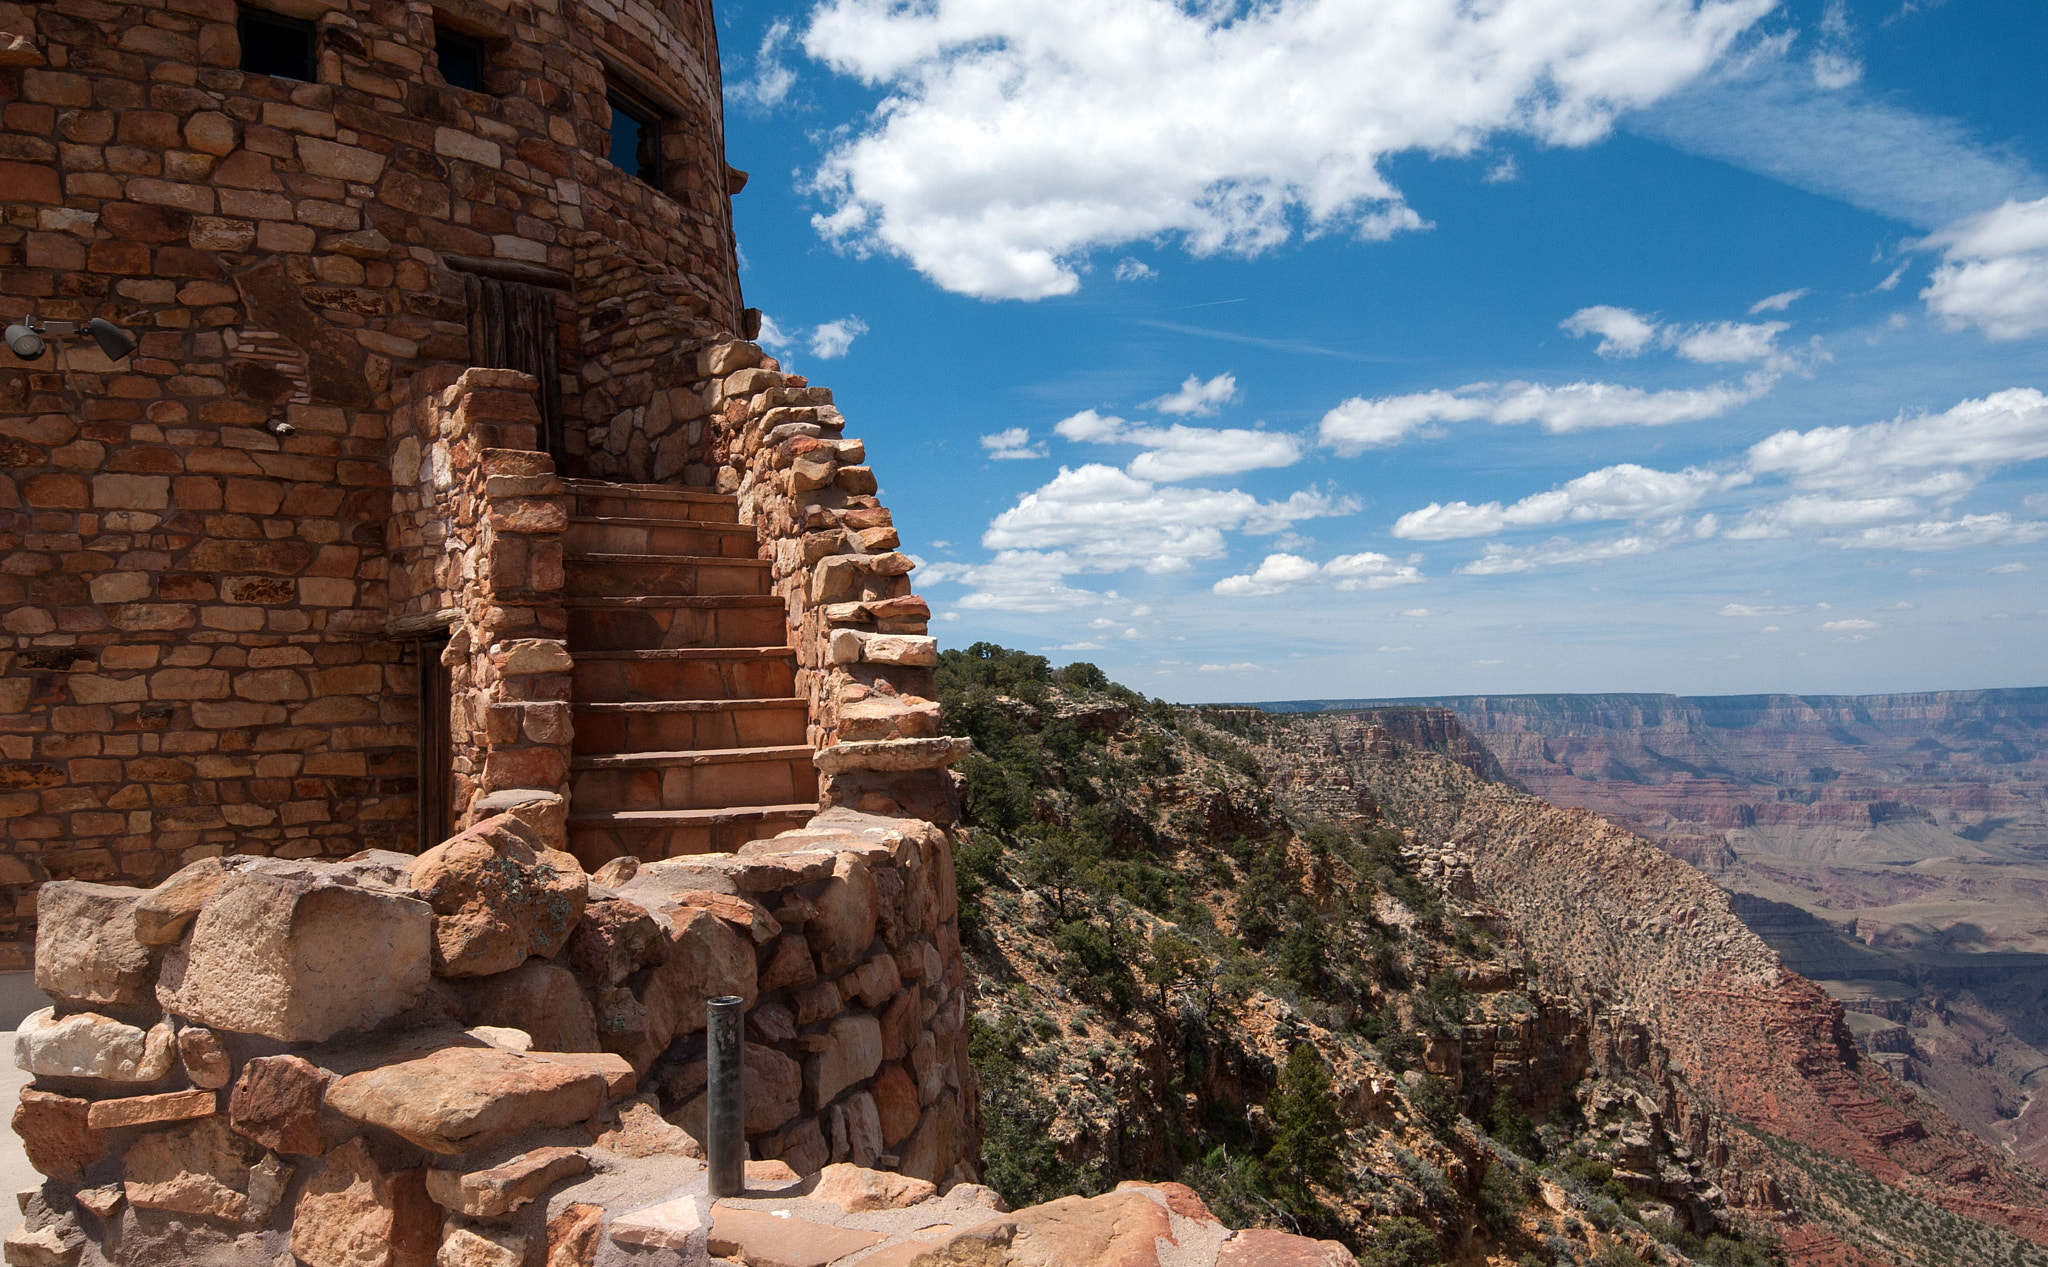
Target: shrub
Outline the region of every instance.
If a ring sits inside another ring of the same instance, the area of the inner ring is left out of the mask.
[[[1443,1261],[1442,1247],[1435,1231],[1421,1220],[1405,1216],[1388,1219],[1376,1228],[1371,1241],[1359,1258],[1364,1267],[1433,1267]]]
[[[1096,923],[1076,920],[1062,925],[1052,935],[1053,946],[1060,952],[1059,977],[1071,989],[1106,1000],[1118,1014],[1127,1011],[1136,1001],[1136,989],[1129,966],[1124,962],[1108,932]]]
[[[1488,1167],[1482,1180],[1477,1202],[1480,1219],[1496,1238],[1507,1240],[1519,1226],[1519,1214],[1532,1201],[1532,1189],[1527,1179],[1508,1163],[1496,1159]]]
[[[1542,1160],[1543,1148],[1534,1126],[1528,1117],[1522,1113],[1507,1088],[1501,1088],[1496,1094],[1486,1113],[1485,1127],[1489,1136],[1517,1154],[1538,1161]]]
[[[1409,1090],[1408,1098],[1411,1107],[1424,1125],[1433,1134],[1447,1142],[1455,1138],[1459,1112],[1456,1099],[1445,1079],[1432,1074],[1425,1074],[1419,1084]]]

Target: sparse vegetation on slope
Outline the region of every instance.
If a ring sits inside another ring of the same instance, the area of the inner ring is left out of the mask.
[[[1389,823],[1337,824],[1288,814],[1244,735],[1268,720],[1236,710],[1187,710],[1144,698],[1082,663],[1055,671],[1044,658],[983,644],[944,655],[937,676],[949,730],[974,737],[977,751],[958,766],[967,814],[957,855],[965,948],[980,991],[971,1036],[982,1083],[987,1180],[1013,1202],[1107,1189],[1123,1178],[1181,1179],[1233,1225],[1261,1224],[1340,1239],[1372,1267],[1463,1261],[1484,1252],[1499,1262],[1687,1261],[1668,1222],[1591,1190],[1562,1167],[1591,1147],[1577,1098],[1585,1038],[1559,1031],[1560,1004],[1529,987],[1518,947],[1467,914],[1442,882],[1420,875],[1411,840]],[[1503,1058],[1459,1060],[1466,1033],[1527,1037],[1520,1078],[1496,1079]]]

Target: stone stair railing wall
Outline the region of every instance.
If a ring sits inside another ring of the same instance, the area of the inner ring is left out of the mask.
[[[458,827],[475,821],[493,794],[526,788],[561,796],[567,792],[571,735],[563,535],[567,525],[564,488],[548,455],[534,450],[540,421],[532,376],[507,369],[438,369],[417,375],[411,399],[393,414],[390,626],[395,637],[444,630],[449,638],[440,654],[450,673],[451,819]]]
[[[708,436],[717,488],[738,494],[742,521],[753,524],[774,571],[773,590],[783,598],[798,665],[797,689],[809,701],[810,741],[818,750],[822,804],[888,814],[904,813],[946,825],[957,817],[957,800],[946,767],[969,751],[968,739],[940,736],[935,682],[936,642],[928,634],[929,606],[911,590],[912,560],[902,552],[891,514],[876,497],[878,485],[861,441],[843,437],[845,421],[827,390],[785,373],[752,342],[728,342],[710,345],[701,353],[702,390],[713,411]]]

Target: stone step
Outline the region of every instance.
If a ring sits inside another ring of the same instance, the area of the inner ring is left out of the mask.
[[[694,597],[763,596],[770,592],[771,564],[757,559],[645,554],[571,554],[566,558],[566,594],[571,597],[690,596]]]
[[[659,518],[614,516],[572,517],[565,536],[565,547],[571,554],[660,554],[752,559],[757,557],[758,541],[752,526],[709,520],[675,520]]]
[[[573,513],[579,517],[630,517],[675,520],[705,520],[729,523],[738,523],[737,496],[684,489],[667,485],[637,485],[585,480],[569,480],[564,482],[574,498]]]
[[[569,824],[570,848],[587,870],[594,870],[612,858],[631,855],[644,861],[715,852],[734,852],[751,840],[766,838],[807,823],[818,811],[817,803],[735,806],[716,809],[635,811],[583,815],[575,812],[573,799]]]
[[[750,648],[712,648],[574,652],[572,700],[577,703],[618,703],[642,701],[732,700],[795,696],[795,651],[784,646],[759,646]]]
[[[716,809],[736,805],[790,804],[817,799],[818,777],[808,744],[772,747],[604,754],[574,758],[571,768],[571,803],[583,815],[627,811]]]
[[[695,700],[610,703],[578,703],[573,706],[575,754],[588,754],[732,748],[800,744],[806,741],[808,714],[806,701],[794,697],[729,700]]]
[[[578,657],[590,652],[694,648],[751,648],[786,643],[787,635],[784,600],[770,595],[744,596],[695,596],[661,595],[570,598],[566,601],[569,649]]]

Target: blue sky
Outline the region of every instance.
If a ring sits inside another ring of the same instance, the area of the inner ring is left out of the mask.
[[[1554,691],[1858,692],[2041,684],[2048,601],[2048,94],[2040,90],[2048,6],[1911,2],[1777,5],[1758,0],[1499,0],[1484,8],[1411,0],[1300,0],[1251,8],[1225,0],[832,0],[812,6],[729,0],[719,5],[731,160],[754,177],[735,205],[748,301],[767,312],[786,364],[828,386],[871,453],[946,646],[986,639],[1102,666],[1121,681],[1174,700]]]

